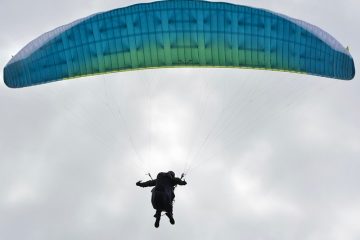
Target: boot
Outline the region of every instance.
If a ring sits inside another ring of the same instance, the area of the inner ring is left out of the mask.
[[[157,229],[159,226],[161,215],[161,211],[159,212],[158,210],[154,216],[156,219],[156,220],[154,225]]]
[[[156,229],[157,227],[158,229],[160,221],[160,217],[157,217],[154,225]]]
[[[175,221],[172,214],[170,213],[166,213],[166,215],[167,215],[169,219],[171,224],[174,225],[175,223]]]

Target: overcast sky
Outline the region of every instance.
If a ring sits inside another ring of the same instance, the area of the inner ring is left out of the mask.
[[[1,80],[0,88],[0,239],[22,240],[119,239],[194,239],[355,240],[360,239],[360,110],[360,80],[358,76],[349,82],[296,74],[251,70],[229,69],[162,69],[120,73],[60,82],[17,90],[7,88]],[[94,13],[134,4],[138,1],[92,0],[53,1],[43,0],[0,0],[0,64],[1,68],[27,43],[46,31]],[[324,29],[350,49],[358,70],[360,34],[356,25],[360,23],[360,2],[356,0],[289,0],[285,1],[265,0],[231,0],[230,2],[268,9],[310,22]],[[135,181],[148,179],[146,172],[155,173],[171,169],[180,174],[186,169],[188,186],[176,188],[175,217],[176,225],[172,226],[164,217],[159,229],[155,229],[149,189],[136,188]]]

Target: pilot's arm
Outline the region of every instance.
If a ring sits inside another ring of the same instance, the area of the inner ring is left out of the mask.
[[[188,183],[186,181],[176,177],[175,179],[174,177],[174,181],[176,185],[185,185]]]
[[[138,181],[136,184],[137,186],[142,187],[152,187],[156,185],[156,180],[151,180],[144,182]]]

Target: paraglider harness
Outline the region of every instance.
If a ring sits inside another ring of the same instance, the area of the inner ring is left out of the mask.
[[[152,180],[154,180],[151,174],[152,173],[148,173],[144,175],[150,176],[148,177]],[[185,178],[184,177],[187,175],[184,173],[182,173],[180,178],[181,180]],[[172,203],[175,202],[175,199],[173,199]],[[173,190],[174,191],[177,186],[175,186]]]

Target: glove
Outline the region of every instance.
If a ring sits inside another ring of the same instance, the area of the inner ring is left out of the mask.
[[[136,186],[141,186],[141,182],[143,181],[139,180],[141,181],[136,182]]]

